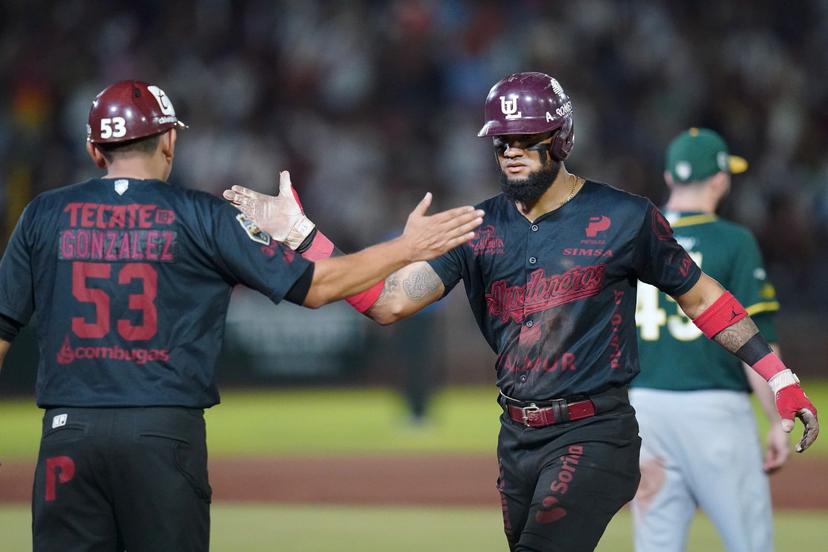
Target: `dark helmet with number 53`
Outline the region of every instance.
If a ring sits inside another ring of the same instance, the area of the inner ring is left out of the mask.
[[[533,134],[557,131],[551,145],[551,152],[554,158],[559,161],[564,160],[570,153],[574,140],[574,132],[572,114],[573,109],[571,101],[556,79],[546,74],[538,72],[524,72],[510,75],[496,83],[491,89],[486,99],[484,113],[486,122],[477,135],[481,137],[492,136]]]
[[[185,124],[178,120],[171,101],[159,87],[135,80],[128,80],[115,83],[101,91],[93,102],[89,114],[87,128],[87,141],[94,144],[123,142],[160,134],[174,127],[186,128]]]

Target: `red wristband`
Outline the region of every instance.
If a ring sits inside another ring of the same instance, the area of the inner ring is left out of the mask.
[[[375,304],[384,288],[384,280],[381,280],[371,287],[364,291],[348,297],[345,300],[356,310],[361,313],[363,313]]]
[[[323,234],[317,230],[317,232],[310,246],[301,254],[304,258],[310,261],[316,261],[322,259],[331,257],[335,247],[333,243]]]
[[[363,313],[375,304],[384,288],[384,280],[381,280],[365,291],[344,298],[354,309],[361,313]],[[302,256],[308,260],[314,261],[331,257],[336,246],[323,234],[317,230],[317,232],[309,248],[302,253]],[[298,195],[296,198],[298,203]]]
[[[693,321],[698,328],[710,339],[726,328],[732,325],[747,316],[747,312],[733,295],[726,290],[718,299],[696,318]]]
[[[762,376],[765,380],[769,380],[776,374],[788,368],[775,353],[771,352],[752,365],[753,370]]]

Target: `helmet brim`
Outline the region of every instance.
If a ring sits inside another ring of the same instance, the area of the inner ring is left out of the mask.
[[[562,121],[549,121],[544,117],[525,117],[508,121],[490,120],[485,123],[478,133],[477,137],[483,137],[509,135],[525,135],[540,134],[556,130],[562,126]]]

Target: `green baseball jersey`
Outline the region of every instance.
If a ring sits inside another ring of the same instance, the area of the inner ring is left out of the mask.
[[[719,389],[745,391],[750,389],[740,360],[706,337],[681,310],[673,299],[649,284],[638,282],[636,320],[641,370],[631,386],[669,390],[690,390]],[[703,271],[718,281],[737,298],[754,320],[769,343],[777,339],[772,316],[779,308],[774,287],[767,279],[760,251],[753,235],[744,227],[711,214],[686,212],[675,213],[665,213],[674,230],[676,240],[684,247]]]

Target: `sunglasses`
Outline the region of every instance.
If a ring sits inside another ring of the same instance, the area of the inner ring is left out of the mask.
[[[504,155],[507,149],[512,148],[532,151],[536,151],[544,149],[555,135],[555,131],[549,133],[526,135],[506,135],[493,137],[493,145],[496,151],[500,155]]]

